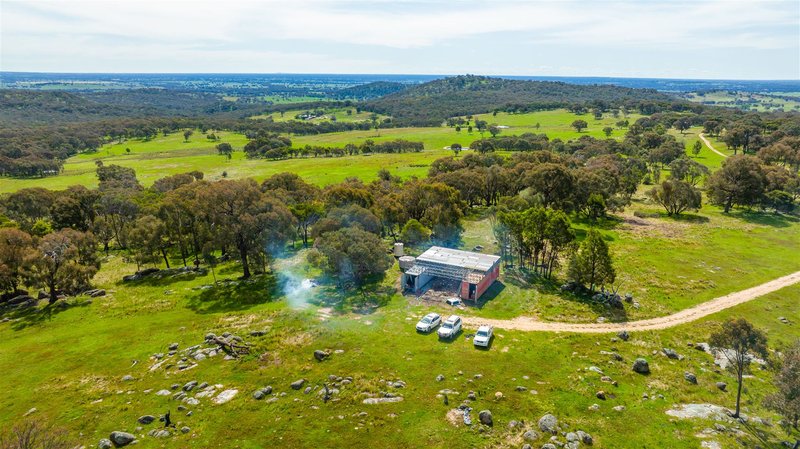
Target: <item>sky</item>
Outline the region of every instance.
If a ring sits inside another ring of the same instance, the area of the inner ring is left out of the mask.
[[[640,77],[714,79],[800,79],[800,0],[778,1],[701,0],[687,1],[640,0],[513,1],[297,0],[276,1],[268,0],[116,0],[94,1],[72,0],[0,0],[0,71],[167,73],[300,73],[453,74]]]

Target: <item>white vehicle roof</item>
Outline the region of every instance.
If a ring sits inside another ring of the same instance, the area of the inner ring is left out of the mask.
[[[448,323],[453,323],[458,320],[460,319],[460,317],[456,315],[450,315],[445,322]]]
[[[477,331],[479,332],[482,331],[487,331],[487,332],[492,330],[492,326],[487,325],[483,325],[479,327]]]
[[[436,313],[430,313],[424,316],[426,317],[423,318],[428,318],[432,320],[440,316]]]

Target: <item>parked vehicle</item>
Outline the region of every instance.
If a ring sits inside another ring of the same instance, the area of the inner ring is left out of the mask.
[[[438,335],[440,339],[452,339],[461,331],[462,327],[462,321],[460,317],[456,315],[452,315],[446,319],[438,329]]]
[[[456,307],[460,306],[462,303],[461,299],[456,297],[451,297],[453,298],[449,298],[446,300],[446,304]]]
[[[439,314],[435,313],[429,313],[420,320],[416,325],[416,330],[418,331],[427,333],[431,331],[441,324],[441,318]]]
[[[484,325],[479,327],[473,339],[474,346],[488,347],[491,341],[493,334],[493,326]]]

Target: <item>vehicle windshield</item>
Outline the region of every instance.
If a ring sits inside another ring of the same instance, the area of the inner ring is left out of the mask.
[[[453,326],[453,324],[449,322],[445,322],[442,326],[442,327],[447,329],[448,328],[452,328]]]
[[[426,316],[421,321],[421,323],[425,324],[429,324],[431,321],[431,319],[430,318]]]
[[[479,330],[476,335],[480,337],[484,337],[488,336],[488,332],[483,330]]]

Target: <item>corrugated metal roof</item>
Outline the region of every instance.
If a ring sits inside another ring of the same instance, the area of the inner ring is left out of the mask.
[[[417,257],[417,262],[425,262],[463,268],[487,273],[500,258],[499,256],[478,253],[447,248],[434,246]]]

